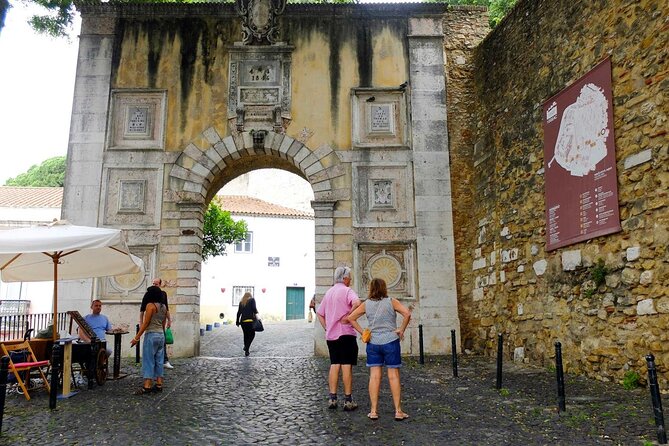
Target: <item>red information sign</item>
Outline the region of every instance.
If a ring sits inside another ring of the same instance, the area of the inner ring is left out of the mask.
[[[607,58],[579,80],[543,104],[544,154],[546,213],[546,252],[551,250],[621,230],[619,215],[611,85],[611,61]]]

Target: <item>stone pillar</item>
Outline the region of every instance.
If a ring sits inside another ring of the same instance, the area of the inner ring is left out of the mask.
[[[172,312],[174,329],[184,338],[180,341],[175,337],[174,356],[194,356],[199,355],[200,347],[200,337],[199,333],[200,323],[200,294],[201,266],[202,258],[201,253],[202,247],[204,211],[202,204],[180,204],[181,217],[179,224],[179,250],[177,258],[177,290],[175,298],[170,302],[170,311]]]
[[[444,72],[442,17],[409,18],[409,54],[412,114],[411,119],[415,197],[418,292],[419,306],[414,313],[415,323],[423,324],[425,352],[435,354],[450,353],[450,330],[455,329],[459,340],[459,324],[455,275],[454,243],[447,128],[446,95]]]
[[[337,201],[312,201],[311,204],[314,210],[315,230],[315,277],[317,308],[326,291],[333,285],[334,263],[334,252],[333,248],[334,236],[334,209]],[[320,324],[317,320],[315,324],[314,343],[314,348],[315,354],[322,356],[328,356],[328,351],[325,341],[325,332]]]
[[[82,19],[70,130],[67,158],[67,173],[65,181],[61,218],[69,220],[73,224],[92,226],[98,226],[102,171],[110,90],[115,21],[113,17],[89,17]],[[63,282],[59,284],[59,294],[66,305],[59,305],[59,308],[79,311],[83,314],[88,313],[93,291],[93,280],[72,282]]]

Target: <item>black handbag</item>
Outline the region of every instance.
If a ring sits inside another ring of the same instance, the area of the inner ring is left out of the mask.
[[[253,327],[254,331],[259,332],[260,332],[264,331],[264,327],[261,320],[259,319],[255,319],[253,323]]]

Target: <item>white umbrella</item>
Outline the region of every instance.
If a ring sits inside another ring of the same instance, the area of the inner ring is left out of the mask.
[[[143,270],[143,261],[129,252],[121,231],[117,229],[80,226],[73,225],[62,219],[50,224],[10,230],[0,231],[0,276],[4,282],[31,281],[54,281],[53,301],[53,340],[57,338],[57,280],[68,280],[138,273]]]

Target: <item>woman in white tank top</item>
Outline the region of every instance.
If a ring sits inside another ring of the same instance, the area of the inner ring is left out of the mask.
[[[411,312],[395,298],[388,298],[385,280],[379,278],[375,278],[370,282],[368,299],[354,310],[347,318],[355,330],[362,334],[363,330],[357,320],[361,315],[366,314],[368,321],[368,327],[371,331],[371,338],[366,348],[367,354],[367,366],[370,370],[369,392],[371,409],[367,417],[373,420],[378,419],[378,399],[383,366],[387,367],[387,373],[395,409],[395,420],[401,421],[410,417],[401,409],[401,389],[399,368],[401,367],[401,356],[400,343],[411,318]],[[396,317],[397,312],[403,316],[403,320],[399,329],[397,328]]]

